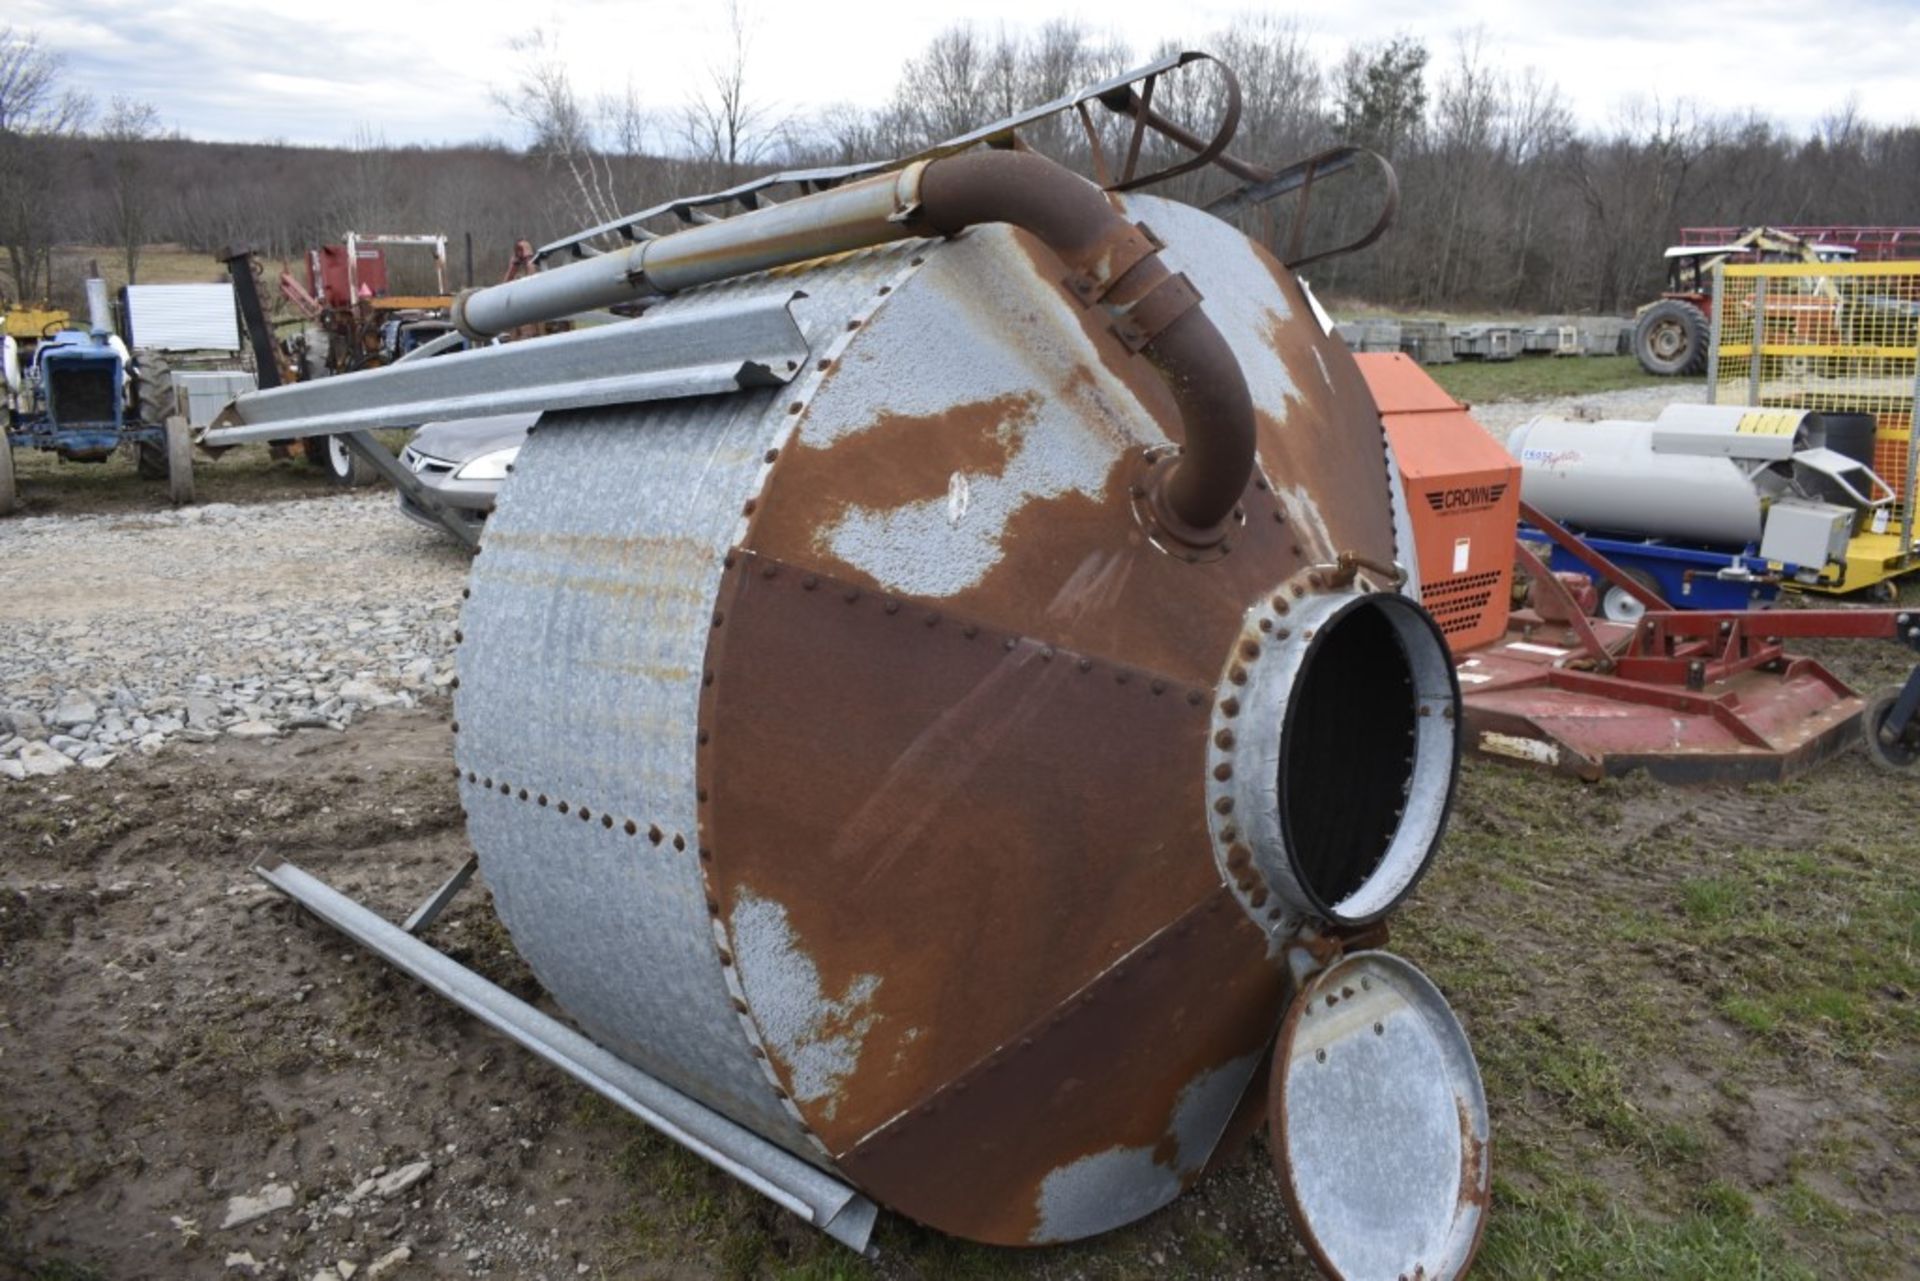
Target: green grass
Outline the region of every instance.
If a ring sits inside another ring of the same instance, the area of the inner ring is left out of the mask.
[[[1752,1214],[1744,1195],[1722,1183],[1709,1184],[1701,1196],[1679,1213],[1656,1219],[1621,1205],[1603,1184],[1571,1175],[1560,1175],[1537,1190],[1521,1190],[1503,1181],[1497,1185],[1494,1208],[1480,1261],[1480,1272],[1493,1277],[1636,1278],[1680,1278],[1811,1279],[1822,1275],[1823,1269],[1792,1257],[1779,1230]]]
[[[1675,399],[1697,398],[1704,381],[1700,378],[1662,378],[1646,374],[1632,356],[1549,357],[1535,356],[1500,362],[1466,361],[1424,367],[1453,397],[1469,404],[1508,400],[1547,399],[1653,386],[1672,390]]]
[[[1790,784],[1710,789],[1666,788],[1639,776],[1590,786],[1476,761],[1463,771],[1460,805],[1435,871],[1396,930],[1395,946],[1427,969],[1468,1023],[1493,1107],[1497,1187],[1483,1264],[1493,1276],[1663,1277],[1885,1275],[1920,1253],[1920,1226],[1836,1202],[1793,1174],[1776,1181],[1742,1155],[1749,1142],[1784,1155],[1788,1170],[1823,1169],[1865,1197],[1914,1195],[1911,1174],[1900,1192],[1875,1194],[1872,1142],[1891,1141],[1911,1169],[1920,1130],[1920,1096],[1910,1070],[1920,1036],[1920,886],[1913,861],[1920,800],[1852,754]],[[1838,1114],[1809,1130],[1780,1113],[1780,1099],[1839,1100]],[[1842,661],[1871,665],[1875,653],[1856,646]]]
[[[69,462],[50,452],[20,448],[13,451],[20,515],[35,515],[166,510],[169,505],[166,481],[140,478],[129,450],[122,448],[102,463]],[[274,500],[339,493],[325,472],[298,455],[274,460],[265,444],[247,444],[225,451],[216,459],[195,451],[195,500],[199,504]],[[404,434],[383,433],[392,449],[404,446]]]

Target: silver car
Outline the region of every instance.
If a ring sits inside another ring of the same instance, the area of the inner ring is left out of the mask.
[[[418,429],[401,455],[401,462],[430,491],[458,517],[478,530],[489,512],[524,439],[540,415],[536,411],[429,423]],[[404,491],[398,493],[401,514],[432,529],[442,530],[440,523]]]

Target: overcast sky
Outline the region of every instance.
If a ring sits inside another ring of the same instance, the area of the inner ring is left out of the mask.
[[[488,93],[513,79],[510,37],[536,23],[554,28],[580,88],[589,94],[633,85],[643,103],[669,113],[686,100],[725,45],[724,6],[716,0],[562,0],[550,4],[436,0],[378,6],[270,0],[157,3],[151,0],[6,0],[0,21],[39,31],[46,45],[66,54],[70,80],[103,102],[118,92],[153,102],[166,126],[202,139],[342,143],[364,126],[394,143],[517,138]],[[1920,117],[1920,0],[1697,0],[1684,6],[1535,0],[1373,0],[1360,5],[1299,10],[1301,28],[1328,59],[1352,43],[1406,32],[1424,38],[1442,63],[1461,28],[1483,27],[1493,56],[1510,69],[1532,66],[1558,83],[1583,123],[1604,124],[1628,97],[1690,98],[1715,111],[1759,111],[1800,131],[1852,98],[1866,119],[1904,123]],[[1064,0],[974,0],[951,6],[745,0],[753,20],[749,91],[791,113],[837,101],[876,106],[893,90],[901,63],[962,15],[989,30],[1072,16],[1144,53],[1163,38],[1204,50],[1210,34],[1249,6],[1192,0],[1113,0],[1097,5]]]

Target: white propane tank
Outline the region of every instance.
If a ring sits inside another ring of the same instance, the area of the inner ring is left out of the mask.
[[[1656,421],[1606,420],[1590,422],[1538,417],[1511,432],[1507,449],[1521,462],[1524,499],[1554,519],[1586,530],[1741,547],[1761,538],[1766,499],[1753,477],[1771,463],[1790,457],[1807,434],[1803,412],[1685,405],[1668,407]]]

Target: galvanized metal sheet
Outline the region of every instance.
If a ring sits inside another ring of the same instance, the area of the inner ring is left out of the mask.
[[[131,285],[126,288],[129,340],[134,349],[157,351],[237,351],[241,345],[235,299],[231,284],[217,284]]]
[[[659,307],[638,319],[514,343],[492,346],[257,392],[235,401],[231,418],[241,425],[224,426],[206,435],[209,444],[419,425],[427,421],[615,405],[713,395],[791,382],[808,356],[809,345],[789,311],[790,292],[769,291],[759,296],[704,295],[700,307]]]
[[[957,1235],[1003,1244],[1042,1244],[1077,1239],[1124,1225],[1164,1205],[1198,1177],[1231,1122],[1270,1040],[1284,991],[1284,974],[1262,960],[1264,939],[1223,890],[1217,890],[1149,936],[1052,1013],[914,1109],[871,1136],[840,1162],[842,1169],[886,1204]]]
[[[1481,1080],[1467,1038],[1436,988],[1413,965],[1384,952],[1360,952],[1345,958],[1309,981],[1290,1009],[1273,1058],[1270,1119],[1272,1152],[1287,1204],[1303,1243],[1328,1277],[1360,1279],[1420,1277],[1438,1281],[1464,1274],[1478,1246],[1490,1193],[1489,1122]]]
[[[1210,833],[1213,718],[1250,603],[1341,553],[1391,561],[1395,544],[1381,427],[1350,357],[1312,321],[1289,274],[1221,223],[1166,201],[1133,200],[1228,335],[1260,410],[1260,462],[1227,545],[1198,558],[1153,541],[1138,499],[1172,451],[1179,415],[1162,378],[1065,289],[1061,263],[1034,239],[1003,226],[753,277],[664,303],[656,316],[792,291],[811,352],[789,387],[710,400],[546,417],[519,458],[478,560],[461,658],[459,757],[476,845],[508,926],[543,982],[597,1037],[650,1072],[944,1231],[1006,1243],[1070,1239],[1138,1218],[1199,1175],[1241,1104],[1277,1019],[1285,979],[1262,931],[1222,885]]]
[[[698,704],[713,601],[742,510],[788,422],[783,391],[768,389],[715,398],[549,415],[528,439],[488,524],[463,616],[456,706],[458,762],[471,835],[503,920],[540,979],[600,1041],[650,1073],[811,1160],[822,1154],[775,1090],[724,979],[698,864],[700,836],[695,767]],[[859,310],[904,267],[904,250],[858,255],[813,278],[792,310],[809,343],[827,351]],[[726,309],[751,287],[784,305],[794,288],[764,281],[663,303],[667,315]]]
[[[256,389],[257,383],[254,373],[244,370],[177,370],[170,375],[177,402],[191,427],[208,426],[236,397]]]
[[[836,1154],[845,1152],[1049,1016],[1136,946],[1215,891],[1201,793],[1209,714],[1201,691],[942,611],[743,552],[734,563],[717,612],[701,752],[710,883],[737,960],[742,995],[763,1030],[771,1062],[812,1128]],[[1142,1035],[1170,1013],[1142,1005],[1134,1012]],[[1144,745],[1127,755],[1089,750],[1094,742]]]

